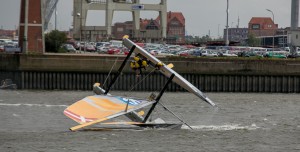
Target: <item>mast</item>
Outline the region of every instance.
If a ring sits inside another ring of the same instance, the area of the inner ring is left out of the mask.
[[[106,90],[104,94],[106,95],[110,90],[112,86],[116,81],[122,72],[126,63],[130,57],[136,47],[134,44],[131,48],[129,53],[126,57],[119,69],[116,76],[114,78],[111,82],[107,89]]]

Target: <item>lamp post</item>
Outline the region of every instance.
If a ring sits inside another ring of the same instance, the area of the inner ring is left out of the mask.
[[[79,32],[80,30],[80,34],[79,37],[80,35],[79,46],[79,51],[81,51],[81,40],[82,42],[81,34],[82,30],[81,21],[81,13],[77,13],[77,16],[80,20],[80,27]]]
[[[219,33],[220,29],[220,24],[218,24],[218,39],[220,36],[220,31]]]
[[[273,21],[273,22],[275,26],[274,15],[274,14],[272,10],[268,9],[265,9],[268,11],[272,13]],[[274,26],[273,28],[273,52],[274,50],[274,45],[275,47],[274,41],[275,33]]]

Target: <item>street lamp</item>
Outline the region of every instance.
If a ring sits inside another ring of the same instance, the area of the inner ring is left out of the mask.
[[[81,14],[79,13],[77,13],[77,16],[80,20],[80,38],[79,42],[80,40],[79,45],[79,51],[81,51],[81,46],[82,36],[81,38],[82,31],[82,27],[81,23],[82,25],[81,18]]]
[[[272,10],[268,9],[265,9],[268,11],[272,13],[273,21],[273,22],[275,26],[274,15],[274,14]],[[274,46],[275,44],[274,43],[275,31],[273,26],[273,52],[274,50]]]

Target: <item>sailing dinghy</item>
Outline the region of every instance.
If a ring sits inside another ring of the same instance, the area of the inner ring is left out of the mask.
[[[100,87],[100,84],[95,84],[93,88],[96,95],[86,97],[63,110],[65,115],[80,124],[69,129],[72,131],[89,128],[97,124],[99,129],[123,129],[132,128],[136,129],[151,128],[157,128],[178,129],[184,124],[191,128],[188,124],[181,119],[174,113],[159,101],[169,84],[173,82],[184,88],[212,106],[216,105],[197,88],[172,69],[173,65],[166,65],[146,51],[127,38],[123,38],[123,45],[127,47],[130,51],[121,65],[118,70],[117,73],[106,90]],[[133,53],[135,54],[130,66],[136,70],[140,71],[149,65],[159,71],[168,78],[168,80],[160,92],[158,96],[153,95],[147,99],[140,99],[132,97],[112,96],[109,92],[111,88],[121,74],[127,62]],[[158,103],[166,110],[179,119],[182,123],[167,123],[160,119],[153,121],[149,121],[149,118]],[[131,120],[129,121],[110,122],[114,119],[121,116],[125,116]],[[145,115],[143,109],[147,107],[150,108]]]

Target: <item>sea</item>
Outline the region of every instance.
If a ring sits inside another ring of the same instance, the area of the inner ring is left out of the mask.
[[[184,124],[181,129],[174,130],[162,129],[144,129],[140,130],[132,129],[128,129],[88,131],[77,131],[73,132],[68,129],[78,124],[63,114],[64,109],[75,102],[94,93],[90,91],[63,91],[57,90],[53,91],[37,90],[0,90],[0,151],[3,152],[65,152],[90,152],[189,152],[219,152],[223,151],[230,152],[300,152],[300,94],[260,93],[204,93],[218,105],[214,108],[192,94],[187,92],[166,92],[163,96],[160,101],[181,119],[193,128],[191,129]],[[158,104],[151,118],[153,119],[160,118],[167,122],[181,122],[175,117]],[[158,92],[130,92],[112,91],[111,94],[115,95],[131,97],[147,98],[151,93],[158,94]]]

